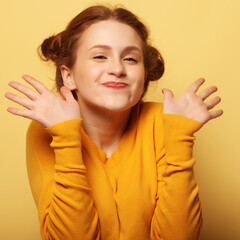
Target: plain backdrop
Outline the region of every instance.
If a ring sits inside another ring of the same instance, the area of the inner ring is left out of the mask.
[[[26,170],[25,155],[25,134],[30,121],[11,115],[5,111],[7,107],[16,105],[4,98],[4,93],[11,90],[7,83],[11,80],[22,82],[21,76],[26,73],[35,77],[52,89],[54,82],[54,71],[51,64],[42,63],[37,54],[37,48],[45,38],[64,29],[67,23],[76,15],[85,8],[93,4],[101,3],[122,4],[140,17],[151,30],[151,41],[161,51],[166,63],[166,72],[160,81],[151,85],[146,100],[151,101],[162,101],[161,88],[170,88],[178,98],[196,78],[203,77],[207,78],[204,86],[217,85],[219,89],[218,94],[223,98],[219,107],[224,110],[224,114],[221,118],[210,122],[196,134],[197,139],[195,144],[194,155],[196,159],[195,172],[200,191],[200,195],[203,211],[204,223],[200,240],[240,240],[240,154],[239,150],[240,122],[239,100],[240,76],[239,66],[240,62],[240,0],[173,0],[169,1],[161,0],[136,1],[130,0],[109,1],[71,0],[10,0],[1,0],[0,15],[0,96],[1,132],[0,199],[0,240],[41,240],[37,211],[31,193]]]

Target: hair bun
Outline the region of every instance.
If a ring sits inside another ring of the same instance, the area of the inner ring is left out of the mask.
[[[147,58],[148,78],[149,81],[153,81],[157,80],[161,78],[164,72],[164,61],[159,51],[155,48],[154,47],[150,46],[148,50]]]
[[[43,60],[47,61],[52,60],[50,61],[56,62],[57,61],[61,50],[62,42],[62,35],[61,33],[57,35],[54,35],[44,40],[40,47],[41,52],[40,56],[41,56]]]
[[[148,77],[150,81],[154,81],[160,79],[162,76],[164,72],[164,65],[162,61],[158,59],[158,62],[157,60],[156,64],[148,76]]]

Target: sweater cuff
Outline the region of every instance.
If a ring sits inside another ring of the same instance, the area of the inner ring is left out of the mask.
[[[46,128],[46,131],[52,136],[53,140],[51,144],[51,147],[55,148],[64,147],[68,147],[79,146],[81,141],[80,128],[81,130],[82,124],[82,119],[72,119],[54,125],[50,127]]]
[[[203,125],[203,124],[197,121],[179,115],[171,114],[163,114],[164,131],[165,145],[166,155],[171,157],[171,161],[173,162],[190,160],[192,157],[192,150],[194,139],[195,141],[194,133],[198,131]]]
[[[174,114],[163,114],[163,120],[165,128],[169,131],[170,130],[175,132],[173,133],[180,133],[192,136],[192,135],[200,129],[203,125],[203,124],[197,121],[180,115]]]

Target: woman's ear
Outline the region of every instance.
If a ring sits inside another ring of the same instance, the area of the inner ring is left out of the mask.
[[[63,81],[63,84],[69,88],[71,90],[75,90],[77,88],[74,80],[72,74],[71,70],[67,67],[68,66],[63,65],[61,67],[61,73]]]

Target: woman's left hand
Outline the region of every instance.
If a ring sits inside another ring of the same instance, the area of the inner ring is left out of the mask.
[[[208,111],[213,108],[222,100],[219,96],[215,97],[211,100],[204,102],[204,100],[217,91],[217,87],[213,86],[205,89],[197,95],[196,91],[197,92],[199,88],[205,81],[202,77],[190,85],[189,89],[178,99],[174,99],[174,95],[171,91],[167,89],[163,89],[162,91],[164,95],[163,113],[175,114],[179,115],[195,120],[204,124],[210,120],[218,117],[223,114],[223,110]]]

